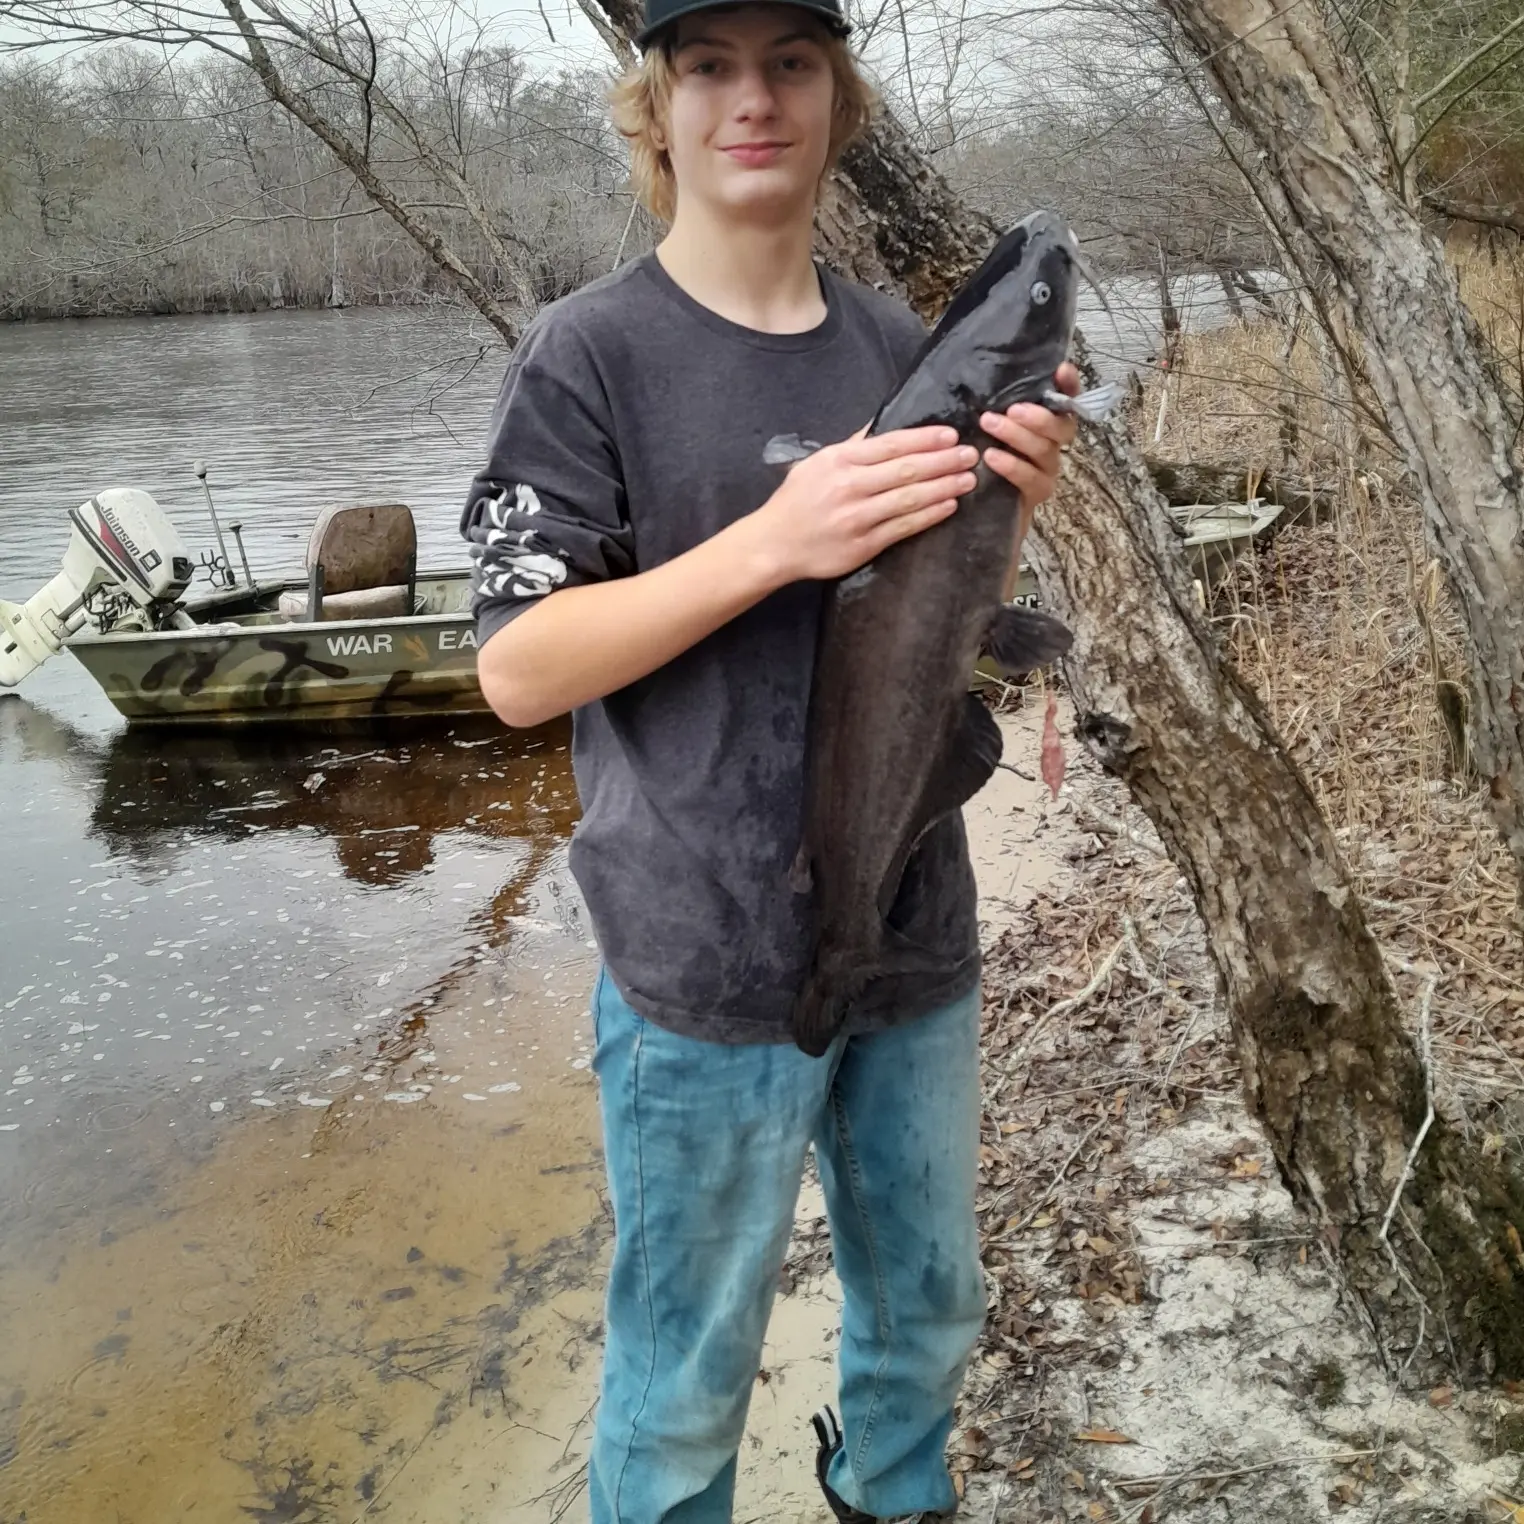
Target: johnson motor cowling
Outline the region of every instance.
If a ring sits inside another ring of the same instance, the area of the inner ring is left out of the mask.
[[[94,618],[103,592],[144,612],[147,628],[158,627],[190,582],[195,567],[177,530],[149,494],[133,488],[108,489],[70,511],[71,533],[60,573],[23,605],[0,601],[0,686],[14,686],[60,649],[66,640]]]

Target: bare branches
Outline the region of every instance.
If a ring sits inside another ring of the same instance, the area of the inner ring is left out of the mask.
[[[1440,80],[1416,99],[1414,103],[1415,112],[1430,104],[1464,76],[1467,71],[1493,51],[1502,43],[1524,27],[1524,10],[1517,17],[1498,33],[1482,44],[1463,59]]]
[[[445,15],[372,11],[360,0],[241,0],[244,19],[264,50],[258,61],[227,9],[130,0],[108,7],[66,2],[45,14],[33,0],[6,0],[6,11],[81,47],[47,61],[16,45],[0,63],[0,314],[181,310],[428,297],[461,272],[435,257],[435,239],[478,284],[473,305],[486,293],[513,332],[542,303],[606,269],[628,219],[624,155],[605,115],[603,77],[584,72],[539,73],[456,7]],[[199,31],[222,45],[210,51],[192,39]]]
[[[472,269],[445,240],[441,233],[408,208],[382,179],[367,153],[310,104],[309,96],[293,91],[276,65],[264,41],[239,0],[221,0],[245,42],[250,65],[271,97],[307,127],[348,168],[371,199],[384,210],[432,260],[448,271],[468,299],[508,344],[517,339],[517,325]],[[261,8],[272,9],[266,0]]]
[[[1463,205],[1440,195],[1428,194],[1423,197],[1423,204],[1440,215],[1459,221],[1512,233],[1516,237],[1524,241],[1524,213],[1504,208],[1487,208]]]

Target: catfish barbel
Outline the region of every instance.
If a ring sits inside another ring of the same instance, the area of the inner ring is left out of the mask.
[[[825,1053],[862,989],[877,976],[928,969],[931,955],[887,924],[911,853],[930,825],[963,805],[991,776],[1001,755],[1001,732],[987,709],[968,689],[981,653],[1009,671],[1027,671],[1064,655],[1071,633],[1053,616],[1002,605],[1021,505],[1020,492],[983,464],[982,449],[997,444],[978,425],[981,414],[1029,401],[1092,418],[1104,416],[1117,399],[1112,386],[1071,399],[1057,390],[1056,373],[1071,345],[1081,268],[1074,236],[1058,218],[1039,211],[1008,232],[944,313],[905,378],[873,418],[869,435],[936,423],[956,428],[960,442],[981,448],[975,484],[950,517],[888,549],[836,585],[821,618],[809,715],[804,836],[792,878],[795,891],[814,893],[815,938],[810,968],[790,1023],[797,1046],[814,1057]],[[765,458],[775,463],[798,460],[816,447],[787,435],[769,442]]]

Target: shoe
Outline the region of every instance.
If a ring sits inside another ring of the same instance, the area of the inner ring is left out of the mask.
[[[845,1502],[829,1483],[828,1474],[833,1459],[843,1446],[843,1435],[836,1415],[830,1406],[824,1406],[813,1416],[812,1423],[818,1442],[816,1465],[817,1479],[830,1509],[840,1524],[932,1524],[940,1515],[921,1513],[889,1520],[870,1515]]]
[[[843,1435],[836,1415],[830,1406],[824,1406],[813,1416],[812,1423],[818,1442],[816,1473],[819,1484],[829,1506],[840,1524],[880,1524],[879,1520],[846,1503],[829,1484],[828,1477],[829,1468],[835,1456],[843,1447]]]

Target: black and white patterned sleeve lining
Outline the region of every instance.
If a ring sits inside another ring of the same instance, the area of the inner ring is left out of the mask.
[[[567,582],[567,559],[529,522],[542,513],[542,503],[532,484],[516,483],[499,487],[495,494],[479,499],[476,525],[469,534],[474,590],[483,601],[537,598],[554,590]]]

